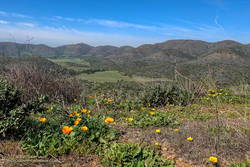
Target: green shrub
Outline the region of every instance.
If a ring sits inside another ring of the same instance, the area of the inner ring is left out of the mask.
[[[150,151],[145,148],[140,146],[137,144],[118,144],[114,143],[116,144],[111,144],[104,152],[102,161],[105,166],[112,167],[173,167],[174,163],[173,162],[163,158],[157,153],[154,151]]]
[[[250,160],[246,160],[245,162],[237,163],[230,164],[232,165],[229,167],[250,167]]]
[[[43,103],[45,99],[44,98],[40,98],[36,100],[29,102],[25,103],[27,104],[22,103],[21,98],[21,92],[16,89],[6,81],[4,80],[0,80],[0,136],[4,137],[8,134],[14,136],[14,132],[15,132],[23,126],[27,117],[31,112],[40,110]]]
[[[166,126],[174,126],[179,124],[178,120],[170,113],[166,112],[162,112],[156,111],[157,112],[145,111],[138,111],[140,112],[136,112],[130,115],[134,120],[129,122],[129,125],[141,128],[148,127]]]
[[[143,99],[144,106],[145,105],[150,105],[154,107],[170,105],[183,105],[183,106],[187,105],[191,103],[193,99],[192,100],[193,95],[187,91],[183,90],[178,87],[174,85],[170,87],[162,86],[158,85],[158,86],[151,88],[145,95]]]
[[[48,118],[45,123],[40,123],[37,121],[34,122],[32,127],[29,131],[26,137],[22,143],[22,149],[32,155],[46,156],[47,155],[60,155],[67,154],[73,152],[77,154],[81,154],[89,151],[91,149],[94,153],[97,149],[97,147],[109,142],[117,139],[118,132],[116,130],[109,128],[109,126],[103,122],[103,117],[87,117],[82,114],[78,117],[73,117],[69,118],[64,116],[61,120],[55,121],[53,117],[62,117],[59,112],[56,113],[52,113],[55,115],[48,117],[43,114],[43,116]],[[64,134],[61,129],[65,126],[69,126],[73,128],[72,132],[69,134]],[[77,118],[81,118],[82,120],[79,124],[74,126],[73,123]],[[85,131],[81,130],[81,126],[87,126],[89,130]],[[96,148],[90,148],[94,146]]]

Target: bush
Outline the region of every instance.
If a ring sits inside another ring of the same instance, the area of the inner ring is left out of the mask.
[[[143,99],[144,105],[149,105],[155,107],[170,105],[182,105],[184,106],[190,104],[193,100],[193,95],[189,92],[181,89],[174,85],[170,87],[162,86],[158,85],[158,86],[151,88],[145,95]]]
[[[247,161],[241,163],[237,163],[231,164],[231,166],[229,167],[250,167],[250,158],[249,160],[245,160]]]
[[[157,112],[147,111],[140,111],[135,113],[134,113],[130,115],[134,120],[130,122],[129,121],[129,125],[136,127],[142,128],[146,127],[150,127],[167,126],[175,126],[179,124],[178,120],[170,113],[166,112],[162,112],[156,111]]]
[[[79,100],[82,92],[82,88],[81,84],[78,80],[70,78],[68,75],[63,75],[59,73],[56,73],[47,69],[32,65],[33,64],[12,64],[7,66],[4,74],[6,79],[12,83],[18,88],[22,91],[22,100],[25,101],[35,99],[40,96],[47,96],[53,102],[58,102],[71,103],[75,101],[76,99]]]
[[[164,167],[171,167],[175,166],[173,162],[163,158],[157,153],[153,151],[150,151],[145,148],[140,146],[137,144],[120,144],[114,143],[116,144],[112,144],[104,151],[102,160],[104,165],[110,167]]]
[[[68,154],[73,152],[77,154],[83,154],[87,152],[96,152],[98,149],[98,147],[113,140],[117,139],[117,131],[108,127],[103,121],[103,117],[97,117],[93,116],[89,117],[81,112],[81,115],[77,117],[75,116],[70,117],[59,115],[63,112],[59,111],[56,113],[48,113],[51,115],[41,115],[49,119],[44,123],[40,123],[37,121],[34,122],[32,127],[35,128],[30,129],[27,135],[22,144],[22,149],[26,151],[30,154],[39,156],[54,155],[59,155]],[[69,126],[73,128],[72,132],[68,134],[64,134],[61,129],[65,126]],[[82,118],[81,122],[77,125],[73,125],[74,121],[78,118]],[[88,127],[88,130],[84,131],[80,128],[84,126]],[[58,117],[62,119],[58,121]]]
[[[13,131],[11,130],[16,130],[21,128],[23,125],[27,116],[33,111],[37,111],[41,109],[41,106],[45,99],[41,98],[37,100],[24,104],[21,100],[21,92],[8,83],[6,80],[2,80],[0,78],[0,129],[0,136],[4,136],[5,137],[8,132],[11,132],[13,136]]]

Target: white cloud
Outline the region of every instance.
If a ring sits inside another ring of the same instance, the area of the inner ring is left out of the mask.
[[[35,27],[35,24],[27,22],[17,22],[19,23],[15,23],[20,26],[31,27]]]
[[[0,24],[9,24],[9,22],[4,20],[0,20]]]
[[[18,13],[14,13],[2,11],[0,11],[0,16],[9,17],[24,18],[29,19],[33,17],[26,15]]]
[[[0,27],[0,41],[12,41],[14,37],[10,38],[9,34],[12,34],[15,38],[16,42],[24,42],[28,40],[28,38],[33,37],[32,43],[42,43],[47,44],[52,46],[56,46],[61,45],[73,43],[79,43],[83,42],[94,46],[103,45],[112,45],[116,46],[131,45],[136,46],[147,43],[155,43],[163,40],[159,38],[152,38],[133,36],[129,35],[111,34],[93,32],[81,31],[74,29],[61,28],[45,27],[32,27],[25,29],[19,27],[15,27],[8,26],[4,27]]]
[[[77,22],[85,24],[95,24],[108,27],[119,28],[131,28],[147,30],[152,30],[157,28],[158,27],[148,25],[144,25],[131,23],[120,21],[111,20],[99,19],[88,19],[74,18],[58,16],[54,16],[53,19],[68,21],[73,22]]]

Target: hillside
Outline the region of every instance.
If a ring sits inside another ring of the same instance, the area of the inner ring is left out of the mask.
[[[217,79],[224,82],[228,82],[230,80],[238,80],[243,78],[250,78],[250,74],[249,70],[250,64],[250,45],[246,45],[230,40],[212,43],[195,40],[171,40],[162,43],[142,45],[136,48],[128,46],[119,47],[111,46],[99,46],[95,47],[84,44],[75,44],[56,47],[51,47],[44,45],[21,44],[4,42],[0,43],[0,52],[2,55],[13,56],[19,56],[29,53],[51,58],[61,58],[65,57],[72,58],[80,58],[90,63],[91,69],[117,70],[125,73],[128,75],[137,75],[153,77],[164,77],[173,78],[173,70],[176,63],[177,69],[187,75],[193,77],[202,76],[206,75],[208,70],[214,70]]]

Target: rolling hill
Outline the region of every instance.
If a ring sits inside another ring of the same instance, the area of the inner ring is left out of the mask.
[[[65,57],[70,58],[80,58],[89,62],[92,69],[117,70],[125,73],[128,75],[137,75],[153,77],[165,77],[172,78],[174,66],[176,65],[178,70],[184,74],[191,77],[200,77],[206,75],[209,69],[214,71],[215,77],[219,80],[225,82],[239,80],[243,78],[250,78],[250,45],[246,45],[235,41],[226,40],[212,43],[198,40],[171,40],[162,43],[142,45],[136,48],[129,46],[116,47],[114,46],[100,46],[94,47],[83,43],[77,44],[67,45],[56,47],[51,47],[44,45],[21,44],[6,42],[0,42],[0,54],[2,55],[15,57],[27,54],[31,54],[49,58],[61,58]]]

